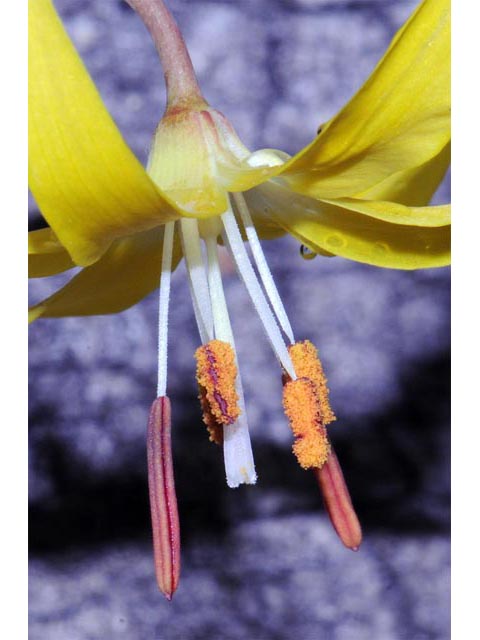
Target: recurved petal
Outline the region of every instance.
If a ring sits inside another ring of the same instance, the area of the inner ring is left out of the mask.
[[[292,179],[292,186],[300,192],[318,197],[334,197],[354,195],[363,192],[394,174],[422,165],[440,153],[450,139],[450,0],[425,0],[397,34],[386,53],[366,83],[337,116],[327,123],[318,137],[285,165],[282,175]]]
[[[93,263],[103,254],[114,239],[156,226],[178,216],[177,211],[155,185],[128,147],[106,109],[94,85],[68,37],[54,9],[50,0],[29,0],[29,175],[30,187],[45,218],[76,263],[83,266]]]
[[[29,312],[30,321],[43,317],[54,317],[96,315],[114,313],[127,309],[141,300],[159,285],[163,240],[163,228],[160,227],[114,241],[106,253],[94,264],[85,268],[66,285],[50,297],[31,308]],[[176,267],[181,258],[180,244],[176,238],[174,246],[172,268]]]
[[[445,266],[450,263],[450,227],[447,223],[448,211],[443,208],[418,208],[417,214],[424,221],[420,224],[413,224],[411,220],[420,221],[409,208],[393,203],[382,203],[387,207],[391,204],[391,210],[380,211],[376,202],[370,203],[347,199],[344,203],[333,201],[325,202],[295,193],[278,184],[266,183],[244,194],[252,215],[266,216],[312,250],[319,253],[326,251],[345,258],[381,267],[404,269],[412,269]],[[443,226],[431,226],[433,222]]]
[[[439,154],[420,166],[395,173],[376,185],[359,194],[354,197],[370,200],[378,200],[391,201],[413,206],[423,206],[429,203],[438,186],[441,182],[450,164],[450,142]]]
[[[60,273],[69,269],[75,266],[70,256],[50,228],[45,228],[29,232],[28,237],[28,263],[29,277],[34,278],[48,276]]]
[[[451,225],[451,207],[449,204],[443,205],[416,207],[417,206],[408,206],[394,202],[380,201],[373,201],[351,198],[340,198],[336,199],[322,199],[321,202],[356,212],[397,225],[420,227],[443,227]]]

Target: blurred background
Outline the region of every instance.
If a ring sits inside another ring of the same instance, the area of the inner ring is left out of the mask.
[[[333,258],[301,259],[296,241],[287,237],[263,246],[298,339],[310,338],[318,347],[329,379],[332,405],[338,417],[330,431],[364,529],[364,542],[358,554],[344,549],[331,528],[313,477],[300,469],[290,451],[291,435],[281,408],[281,382],[278,367],[244,289],[231,269],[224,278],[237,343],[259,479],[256,487],[226,488],[221,450],[208,442],[196,397],[193,354],[199,342],[182,264],[173,276],[169,362],[169,393],[172,402],[174,459],[183,544],[181,585],[170,604],[157,590],[152,563],[145,452],[146,421],[156,388],[157,295],[116,316],[37,321],[30,329],[30,610],[30,640],[77,640],[112,638],[174,640],[317,640],[449,639],[449,269],[392,272]],[[183,31],[206,99],[228,117],[249,148],[275,147],[293,154],[313,138],[319,125],[333,115],[362,84],[415,4],[409,0],[171,0],[169,4]],[[56,7],[122,133],[138,157],[145,162],[152,133],[164,109],[163,76],[153,45],[141,22],[123,1],[55,0]],[[34,303],[54,291],[69,275],[32,282],[31,298]],[[32,199],[29,228],[44,226]],[[447,180],[434,198],[438,203],[450,200]]]

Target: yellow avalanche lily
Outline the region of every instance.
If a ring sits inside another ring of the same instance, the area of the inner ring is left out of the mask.
[[[448,167],[450,130],[449,59],[449,1],[425,0],[398,33],[372,75],[350,102],[327,124],[309,146],[290,159],[276,152],[250,154],[221,115],[203,103],[188,109],[188,116],[167,114],[154,151],[154,166],[147,173],[130,151],[106,109],[49,0],[29,1],[29,149],[30,187],[51,230],[31,232],[31,276],[53,275],[76,264],[87,268],[52,297],[33,308],[33,316],[52,317],[116,312],[130,307],[159,285],[162,225],[183,216],[213,217],[225,212],[229,191],[244,193],[259,237],[271,237],[287,231],[315,252],[325,252],[378,266],[405,269],[443,266],[449,263],[449,206],[425,207]],[[124,287],[114,287],[122,279]]]
[[[149,422],[149,470],[157,577],[161,590],[170,598],[177,585],[179,532],[170,456],[170,406],[166,397],[167,331],[171,273],[184,256],[202,345],[196,353],[200,401],[211,439],[223,445],[228,485],[233,487],[256,480],[241,383],[218,261],[218,242],[225,244],[247,289],[284,374],[284,405],[295,439],[293,450],[302,467],[315,469],[334,526],[347,547],[357,549],[362,535],[325,428],[335,417],[328,403],[326,380],[314,347],[307,341],[297,343],[259,242],[288,232],[314,254],[335,255],[380,267],[410,269],[445,266],[450,260],[450,206],[427,206],[449,164],[450,122],[450,13],[448,0],[424,0],[396,36],[366,83],[342,110],[321,128],[312,143],[292,157],[271,148],[252,152],[242,144],[228,120],[203,100],[182,38],[162,0],[127,0],[145,22],[159,51],[167,86],[167,109],[155,133],[147,168],[143,168],[125,143],[67,35],[50,0],[29,0],[29,177],[31,190],[49,226],[29,234],[30,276],[50,276],[78,266],[83,267],[63,288],[30,309],[30,319],[115,313],[132,306],[160,285],[158,391]],[[256,271],[245,248],[245,239],[250,244]]]

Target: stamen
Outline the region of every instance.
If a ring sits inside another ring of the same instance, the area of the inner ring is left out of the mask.
[[[216,338],[230,343],[235,350],[234,339],[224,292],[223,287],[220,267],[218,258],[217,241],[217,235],[212,224],[212,233],[205,239],[207,251],[207,275],[211,301],[214,330]]]
[[[207,398],[207,390],[199,385],[199,399],[203,416],[203,421],[207,427],[209,434],[209,440],[215,444],[222,445],[224,441],[223,434],[223,425],[216,419],[211,410],[210,404]]]
[[[327,511],[333,526],[339,537],[345,546],[357,552],[362,540],[362,532],[360,524],[352,503],[351,498],[337,457],[332,447],[326,463],[320,469],[316,468],[314,472],[321,490]]]
[[[335,417],[328,401],[328,394],[327,381],[315,347],[309,340],[289,345],[288,349],[298,377],[295,381],[290,380],[288,374],[284,375],[283,405],[292,430],[296,438],[293,448],[294,453],[303,468],[321,468],[327,460],[330,450],[330,445],[327,438],[326,425],[333,421]]]
[[[197,349],[195,355],[197,362],[197,380],[201,389],[205,391],[205,395],[209,405],[211,414],[215,417],[216,421],[224,425],[232,425],[241,413],[238,403],[238,396],[235,389],[235,383],[237,375],[237,370],[235,362],[235,355],[230,344],[219,340],[213,340]]]
[[[316,385],[317,392],[319,399],[323,424],[327,425],[336,419],[329,402],[329,393],[327,385],[327,380],[315,346],[308,339],[289,346],[288,349],[298,377],[303,377],[309,379]]]
[[[149,492],[152,525],[155,569],[158,587],[170,601],[178,585],[180,573],[180,532],[178,510],[175,490],[171,446],[171,411],[169,397],[159,397],[153,403],[150,412],[147,435],[147,449]]]
[[[158,370],[157,397],[166,396],[167,372],[168,322],[168,316],[170,293],[172,255],[174,231],[175,222],[167,222],[164,227],[163,247],[159,297],[159,318],[158,341]]]
[[[207,342],[213,338],[213,322],[208,284],[200,246],[200,240],[197,220],[193,219],[182,218],[180,221],[181,229],[181,235],[183,250],[185,256],[191,295],[193,301],[194,311],[202,342]]]
[[[233,198],[241,217],[257,268],[262,282],[268,297],[281,327],[291,342],[294,342],[293,332],[283,304],[271,273],[267,263],[257,234],[249,211],[242,193],[234,193]]]
[[[292,449],[300,465],[305,469],[323,466],[328,456],[330,448],[327,438],[325,426],[322,417],[321,406],[316,384],[308,378],[299,378],[289,381],[284,385],[283,398],[283,406],[296,439]]]
[[[221,217],[224,225],[228,246],[237,268],[263,324],[265,330],[273,349],[290,378],[295,379],[296,377],[293,365],[278,326],[269,307],[268,303],[257,279],[244,245],[233,211],[229,208]]]
[[[244,483],[249,484],[254,484],[257,478],[254,463],[250,439],[242,384],[240,375],[236,376],[236,390],[241,413],[235,423],[223,428],[223,436],[224,458],[227,483],[229,487],[234,488]],[[208,264],[208,281],[210,291],[216,338],[229,343],[235,354],[235,344],[223,288],[217,248],[217,235],[213,226],[210,234],[206,239]],[[238,361],[236,365],[238,371]]]

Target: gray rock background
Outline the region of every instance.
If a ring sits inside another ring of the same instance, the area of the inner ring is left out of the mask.
[[[357,555],[344,549],[331,530],[313,479],[299,468],[290,452],[291,438],[281,408],[281,385],[277,366],[241,284],[232,273],[224,278],[238,346],[259,479],[256,487],[226,488],[221,451],[208,442],[196,399],[193,353],[198,343],[183,265],[174,274],[169,380],[174,416],[174,452],[183,546],[182,583],[171,604],[156,591],[151,555],[144,438],[149,407],[156,390],[156,294],[121,315],[86,319],[40,320],[30,330],[31,639],[286,640],[399,640],[448,639],[449,635],[449,269],[409,272],[381,270],[335,258],[303,261],[292,238],[265,244],[265,250],[298,338],[309,338],[318,345],[330,382],[332,403],[339,419],[330,430],[364,528],[365,542]],[[293,153],[311,140],[319,124],[329,118],[359,88],[415,3],[401,0],[170,1],[184,34],[206,98],[232,121],[244,142],[252,148],[277,147]],[[124,136],[142,162],[146,159],[150,137],[164,107],[163,77],[153,46],[141,22],[122,1],[57,0],[56,6]],[[66,279],[62,276],[32,283],[32,301],[38,301]],[[447,182],[436,196],[437,203],[449,200]],[[42,225],[32,201],[31,228]]]

